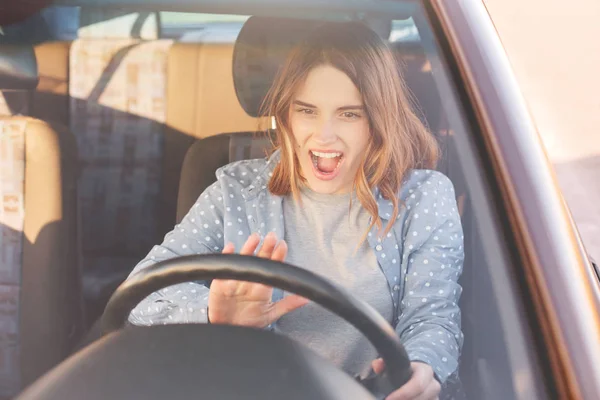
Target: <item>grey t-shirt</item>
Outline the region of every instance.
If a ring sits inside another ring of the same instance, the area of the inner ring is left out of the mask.
[[[290,196],[285,198],[283,204],[285,227],[285,238],[289,249],[286,262],[304,268],[335,282],[348,289],[377,310],[388,322],[392,322],[393,308],[391,295],[387,281],[379,266],[374,252],[366,241],[356,248],[369,226],[369,214],[361,205],[355,194],[333,195],[320,194],[305,188],[301,192],[301,202],[297,202]],[[376,351],[363,335],[351,325],[320,306],[313,303],[309,304],[284,316],[276,323],[276,330],[300,342],[339,366],[352,375],[358,374],[365,375],[369,370],[371,363],[377,356]],[[352,195],[352,208],[349,207]]]

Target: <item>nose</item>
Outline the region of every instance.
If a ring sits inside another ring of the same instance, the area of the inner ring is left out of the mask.
[[[325,145],[332,143],[336,140],[335,128],[333,119],[329,118],[322,121],[317,128],[314,134],[314,138],[317,143]]]

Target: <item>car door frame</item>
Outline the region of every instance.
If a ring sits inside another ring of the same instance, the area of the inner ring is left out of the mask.
[[[493,201],[497,213],[503,216],[503,238],[517,265],[513,276],[520,278],[521,300],[525,304],[535,336],[540,335],[536,341],[538,356],[549,364],[544,372],[549,391],[558,398],[600,398],[600,322],[599,293],[598,284],[569,212],[562,198],[554,173],[546,155],[538,132],[518,85],[503,47],[485,6],[481,0],[466,0],[454,1],[430,0],[423,3],[440,49],[463,103],[469,110],[474,131],[480,133],[475,141],[485,166],[486,183],[497,196]]]

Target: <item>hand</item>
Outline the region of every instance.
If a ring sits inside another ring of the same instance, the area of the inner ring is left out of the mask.
[[[409,381],[400,388],[389,395],[385,400],[437,400],[441,389],[440,383],[434,377],[432,367],[427,364],[420,362],[411,362],[411,367],[413,372]],[[383,360],[380,358],[373,361],[372,366],[373,369],[378,375],[385,370],[385,364]]]
[[[251,327],[263,328],[276,321],[283,315],[307,304],[309,300],[296,295],[290,295],[275,303],[271,302],[273,288],[262,284],[231,280],[218,280],[214,279],[211,284],[208,301],[209,321],[213,324],[222,324],[239,325]],[[287,244],[282,239],[277,245],[277,238],[274,233],[269,233],[265,238],[262,246],[256,255],[260,257],[277,261],[284,261],[287,254]],[[240,255],[253,255],[260,241],[259,234],[252,234],[248,239],[240,251]],[[233,254],[235,250],[233,244],[229,243],[223,249],[223,254]]]

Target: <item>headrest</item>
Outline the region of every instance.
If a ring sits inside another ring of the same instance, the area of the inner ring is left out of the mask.
[[[310,31],[323,22],[317,21],[267,17],[257,17],[253,16],[246,21],[239,34],[235,44],[233,58],[233,77],[235,90],[240,104],[247,114],[253,117],[258,117],[260,108],[264,99],[274,80],[279,67],[283,64],[289,51]]]
[[[32,46],[5,44],[0,44],[0,90],[34,90],[38,83],[38,74],[36,57]]]
[[[233,60],[233,77],[235,90],[240,104],[247,114],[253,117],[259,117],[260,108],[274,80],[278,70],[285,60],[290,50],[309,33],[326,21],[253,16],[246,21],[237,38],[234,49]],[[388,39],[391,29],[391,20],[378,18],[368,18],[362,21],[382,37]]]
[[[80,27],[78,33],[78,38],[95,39],[106,39],[129,38],[152,40],[158,38],[158,18],[157,13],[151,12],[136,12],[88,7],[82,7],[80,11]]]

